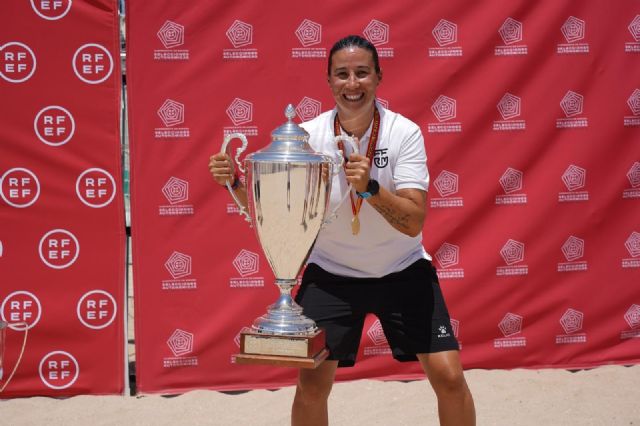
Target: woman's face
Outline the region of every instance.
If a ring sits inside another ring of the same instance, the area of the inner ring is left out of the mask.
[[[382,75],[376,73],[372,53],[365,49],[351,46],[337,51],[333,54],[328,81],[338,108],[341,112],[350,114],[365,113],[375,100],[377,87]]]

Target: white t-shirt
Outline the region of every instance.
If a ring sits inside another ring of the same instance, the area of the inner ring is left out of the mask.
[[[422,235],[411,237],[396,230],[365,200],[359,213],[360,233],[354,236],[351,231],[352,209],[349,196],[338,209],[336,218],[321,229],[307,263],[315,263],[333,274],[352,277],[379,277],[402,270],[420,258],[432,259],[422,246]],[[429,179],[423,137],[419,126],[408,119],[377,104],[380,115],[380,127],[377,145],[369,177],[377,180],[381,186],[394,193],[398,190],[407,188],[428,189]],[[314,150],[338,158],[337,145],[334,141],[334,120],[336,109],[323,113],[314,119],[301,125],[310,135],[309,143]],[[343,169],[333,179],[329,213],[335,209],[347,190],[348,186]],[[365,156],[371,131],[371,125],[360,141],[360,153]],[[346,147],[347,155],[351,153],[351,149]]]

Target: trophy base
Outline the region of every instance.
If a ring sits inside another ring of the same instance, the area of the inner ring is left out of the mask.
[[[326,359],[329,353],[325,346],[325,334],[323,330],[318,330],[314,333],[309,335],[294,335],[290,336],[259,333],[253,332],[243,332],[240,336],[240,354],[235,355],[236,363],[241,364],[263,364],[287,367],[315,369],[320,363]]]

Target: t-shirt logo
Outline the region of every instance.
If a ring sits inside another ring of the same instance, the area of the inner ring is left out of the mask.
[[[375,150],[374,159],[374,164],[375,164],[377,168],[384,168],[388,165],[388,161],[387,150],[389,149],[377,149]]]

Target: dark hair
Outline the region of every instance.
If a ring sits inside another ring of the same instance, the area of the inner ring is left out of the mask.
[[[357,35],[349,35],[339,40],[334,44],[329,53],[328,66],[328,75],[331,75],[332,58],[334,53],[348,47],[358,47],[369,51],[372,55],[373,60],[376,73],[380,75],[380,68],[378,54],[374,45],[366,39]]]

